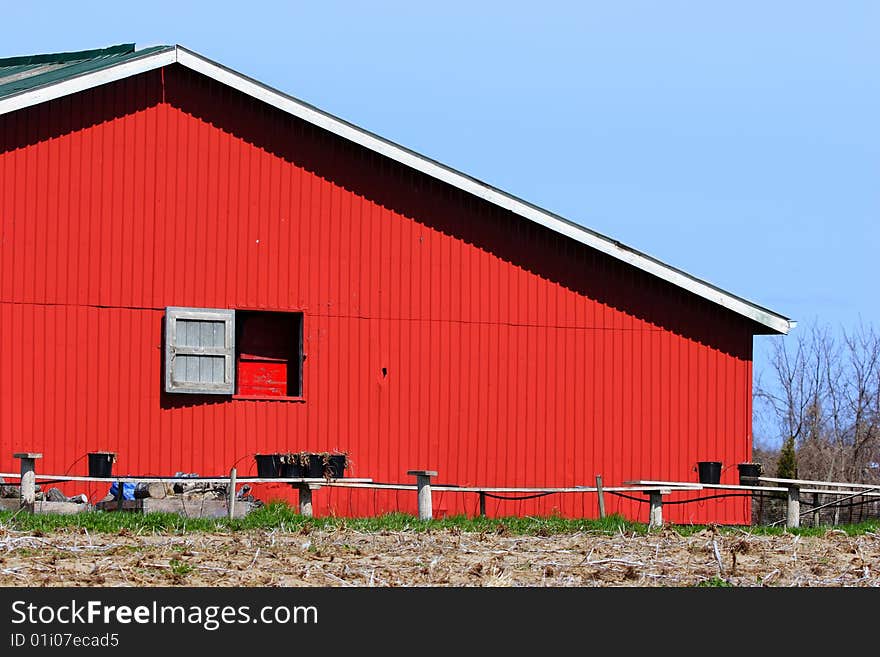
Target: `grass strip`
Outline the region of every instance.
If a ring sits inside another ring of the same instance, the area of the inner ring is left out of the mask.
[[[394,513],[362,518],[322,517],[303,517],[284,502],[272,502],[240,519],[187,518],[173,513],[137,513],[93,511],[70,515],[39,514],[5,511],[0,512],[0,528],[18,531],[47,533],[67,529],[83,529],[95,533],[116,534],[122,532],[161,534],[180,534],[190,532],[220,532],[250,530],[275,530],[296,532],[305,529],[350,529],[362,532],[456,530],[464,532],[543,536],[559,534],[587,533],[641,535],[649,533],[647,525],[614,515],[601,519],[575,519],[552,516],[501,517],[497,518],[453,516],[423,522],[411,514]],[[880,520],[870,520],[859,524],[791,529],[764,526],[740,527],[711,525],[721,533],[747,533],[755,535],[779,535],[786,533],[804,536],[822,536],[830,530],[840,530],[851,536],[880,532]],[[708,525],[666,525],[666,529],[685,535],[691,535],[707,529]]]

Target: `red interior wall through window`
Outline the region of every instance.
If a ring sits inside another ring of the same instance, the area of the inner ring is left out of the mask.
[[[292,313],[238,311],[237,316],[237,369],[238,395],[275,397],[284,396],[299,396],[299,316]]]

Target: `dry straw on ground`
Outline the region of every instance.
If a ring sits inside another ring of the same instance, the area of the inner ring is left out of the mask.
[[[82,529],[61,530],[46,534],[0,529],[0,585],[13,586],[537,586],[563,587],[580,586],[688,586],[729,583],[734,586],[880,586],[880,534],[870,533],[851,537],[836,529],[820,537],[788,535],[754,535],[745,530],[719,532],[710,528],[688,537],[668,529],[646,535],[574,533],[541,537],[439,530],[420,532],[360,532],[347,529],[292,532],[257,530],[223,533],[194,533],[187,535],[136,535],[125,530],[116,535],[93,535]]]

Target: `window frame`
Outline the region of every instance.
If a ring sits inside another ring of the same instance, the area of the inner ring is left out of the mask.
[[[232,396],[233,400],[273,401],[304,402],[304,371],[306,356],[304,348],[305,312],[301,309],[276,309],[241,307],[236,310],[246,315],[265,314],[275,314],[292,315],[296,317],[296,326],[297,330],[291,345],[295,354],[290,359],[289,364],[296,367],[295,374],[299,395],[273,395],[243,394],[239,392],[239,365],[240,345],[236,343],[234,350],[234,366],[236,373],[236,380],[234,386],[235,391]],[[238,337],[238,329],[239,315],[235,317],[236,337]]]

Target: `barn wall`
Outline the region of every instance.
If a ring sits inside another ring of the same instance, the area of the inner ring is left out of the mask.
[[[693,480],[696,460],[719,460],[729,467],[721,481],[736,482],[735,463],[751,459],[751,326],[747,321],[661,281],[356,147],[176,66],[0,117],[0,469],[14,468],[13,450],[44,451],[43,471],[86,473],[86,451],[118,450],[116,472],[171,474],[176,471],[254,474],[253,452],[343,449],[351,454],[354,476],[405,482],[408,468],[437,469],[440,481],[464,485],[551,486],[590,484],[599,472],[608,486],[631,478]],[[304,312],[304,402],[239,400],[162,392],[162,317],[166,305],[205,307],[295,310]],[[318,513],[360,514],[413,509],[415,495],[322,489],[315,498]],[[594,515],[595,497],[554,495],[536,500],[488,503],[490,513]],[[678,521],[748,522],[747,503],[736,499],[668,507],[668,515]],[[476,496],[435,495],[439,513],[476,512]],[[608,507],[644,519],[645,507],[611,497]],[[287,489],[278,485],[260,491],[267,496],[285,496]]]

